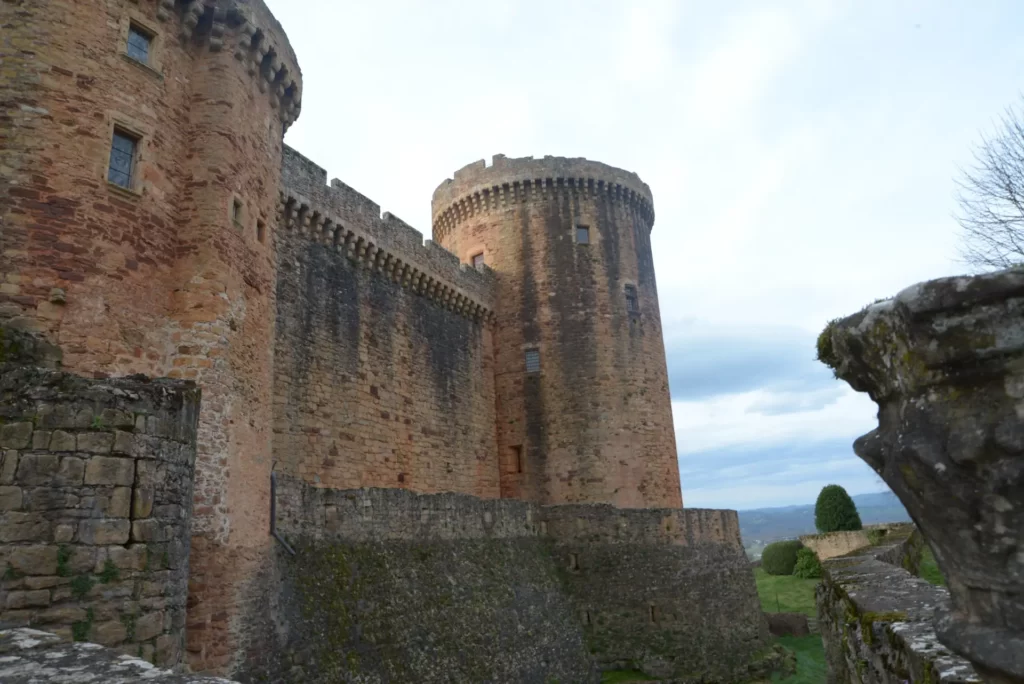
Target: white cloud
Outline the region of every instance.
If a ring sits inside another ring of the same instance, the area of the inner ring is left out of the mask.
[[[842,437],[855,438],[877,426],[875,405],[866,395],[857,393],[844,385],[836,399],[822,407],[812,410],[772,414],[763,412],[763,406],[794,400],[793,394],[767,392],[762,390],[730,395],[722,395],[701,401],[677,401],[672,404],[678,451],[681,457],[710,450],[747,445],[758,448],[790,442],[813,442]]]

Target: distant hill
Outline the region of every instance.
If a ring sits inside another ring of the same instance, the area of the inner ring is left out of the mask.
[[[802,535],[815,533],[814,514],[814,504],[745,510],[738,511],[740,527],[744,545],[749,550],[758,548],[771,541],[794,538]],[[852,496],[864,525],[876,523],[910,521],[909,516],[898,498],[892,492],[881,492]]]

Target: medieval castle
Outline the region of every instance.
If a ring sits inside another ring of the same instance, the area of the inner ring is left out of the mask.
[[[463,167],[434,191],[432,241],[282,143],[284,133],[299,115],[303,88],[299,64],[284,32],[261,0],[7,0],[0,7],[0,319],[21,346],[51,349],[61,362],[4,379],[0,529],[0,557],[12,570],[0,589],[0,621],[28,624],[137,653],[163,666],[230,675],[246,681],[595,681],[601,668],[622,666],[684,681],[745,681],[771,663],[769,643],[733,511],[683,510],[650,235],[655,216],[651,191],[637,175],[584,159],[496,157]]]

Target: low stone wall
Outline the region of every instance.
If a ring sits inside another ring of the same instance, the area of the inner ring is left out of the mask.
[[[233,684],[228,679],[176,674],[166,670],[159,670],[150,663],[140,659],[126,656],[115,650],[90,644],[72,643],[54,634],[26,628],[0,629],[0,680],[6,684],[35,684],[41,682],[52,684],[136,684],[141,681],[163,684]]]
[[[168,667],[178,664],[183,644],[188,577],[189,531],[199,392],[191,382],[148,381],[140,376],[114,380],[90,380],[52,370],[9,364],[0,366],[0,579],[0,623],[42,627],[70,640],[99,642]]]
[[[583,623],[588,647],[603,669],[637,669],[655,677],[686,681],[737,682],[768,675],[778,664],[758,598],[753,572],[740,540],[737,514],[733,511],[694,509],[618,509],[608,505],[568,505],[545,507],[543,512],[556,560]]]
[[[800,541],[808,548],[815,552],[818,557],[822,561],[847,554],[854,551],[870,546],[871,542],[864,530],[843,531],[801,536]]]
[[[935,611],[949,604],[949,592],[915,576],[905,568],[915,569],[922,542],[917,534],[898,542],[866,548],[852,554],[823,562],[823,578],[816,595],[819,622],[829,667],[828,684],[856,682],[863,684],[950,683],[973,683],[982,681],[969,662],[953,654],[940,643],[934,629]]]

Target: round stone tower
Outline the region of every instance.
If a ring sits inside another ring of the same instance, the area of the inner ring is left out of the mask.
[[[593,161],[555,157],[511,159],[496,154],[491,167],[480,161],[460,169],[433,192],[433,238],[468,264],[490,266],[497,274],[495,349],[497,427],[502,495],[544,503],[601,502],[631,508],[682,506],[663,341],[650,238],[654,217],[651,190],[637,175]]]

